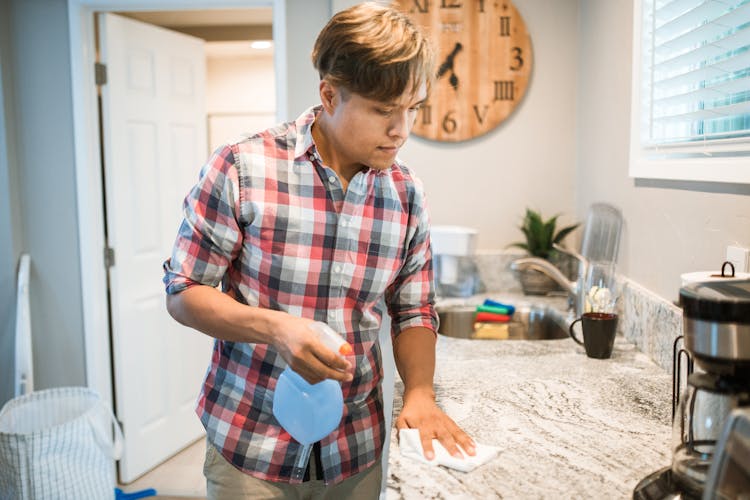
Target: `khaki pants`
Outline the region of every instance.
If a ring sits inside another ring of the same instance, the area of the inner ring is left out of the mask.
[[[292,484],[262,480],[241,472],[225,459],[212,444],[207,442],[203,475],[207,478],[207,500],[274,499],[314,500],[377,499],[380,493],[382,475],[381,458],[371,467],[337,484],[326,487],[322,479],[314,479],[298,484]],[[311,463],[310,469],[314,476],[315,464]],[[314,460],[314,452],[310,460]]]

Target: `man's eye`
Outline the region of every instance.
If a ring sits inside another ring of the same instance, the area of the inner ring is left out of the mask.
[[[382,108],[378,108],[377,110],[378,114],[382,115],[383,116],[389,116],[392,114],[392,110],[390,109]]]

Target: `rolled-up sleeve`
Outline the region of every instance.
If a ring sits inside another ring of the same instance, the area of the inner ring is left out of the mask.
[[[230,146],[223,146],[216,150],[201,170],[199,181],[186,196],[183,206],[183,220],[179,228],[171,256],[163,264],[164,275],[163,280],[168,295],[178,293],[195,284],[216,286],[220,283],[232,261],[236,258],[242,245],[241,224],[239,220],[240,206],[238,173],[235,164],[235,156]]]
[[[397,277],[386,292],[386,301],[389,313],[392,319],[392,337],[396,337],[404,330],[414,327],[425,327],[436,333],[438,329],[438,321],[434,306],[435,297],[432,258],[429,232],[430,222],[423,191],[418,188],[411,204],[411,213],[409,220],[408,236],[405,248],[405,259]]]

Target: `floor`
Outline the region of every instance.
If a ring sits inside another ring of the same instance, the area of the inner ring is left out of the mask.
[[[178,454],[130,484],[118,486],[126,493],[130,493],[151,488],[155,489],[159,498],[165,500],[184,500],[205,499],[206,495],[205,479],[202,472],[205,453],[205,438],[201,438]]]
[[[202,472],[205,454],[206,444],[205,437],[203,437],[179,453],[130,484],[117,486],[127,493],[131,493],[151,488],[157,491],[158,500],[191,500],[200,499],[205,500],[206,496],[205,478]],[[389,441],[387,439],[384,451],[384,456],[388,456]],[[381,500],[385,498],[385,489],[380,496]],[[385,488],[385,478],[388,475],[385,470],[383,488]]]

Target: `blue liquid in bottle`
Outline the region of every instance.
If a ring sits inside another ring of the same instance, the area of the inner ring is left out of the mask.
[[[336,380],[327,379],[315,384],[310,384],[299,375],[287,366],[279,377],[274,395],[273,406],[273,414],[282,426],[295,440],[304,445],[312,444],[322,439],[339,426],[343,413],[343,397],[340,384]]]

